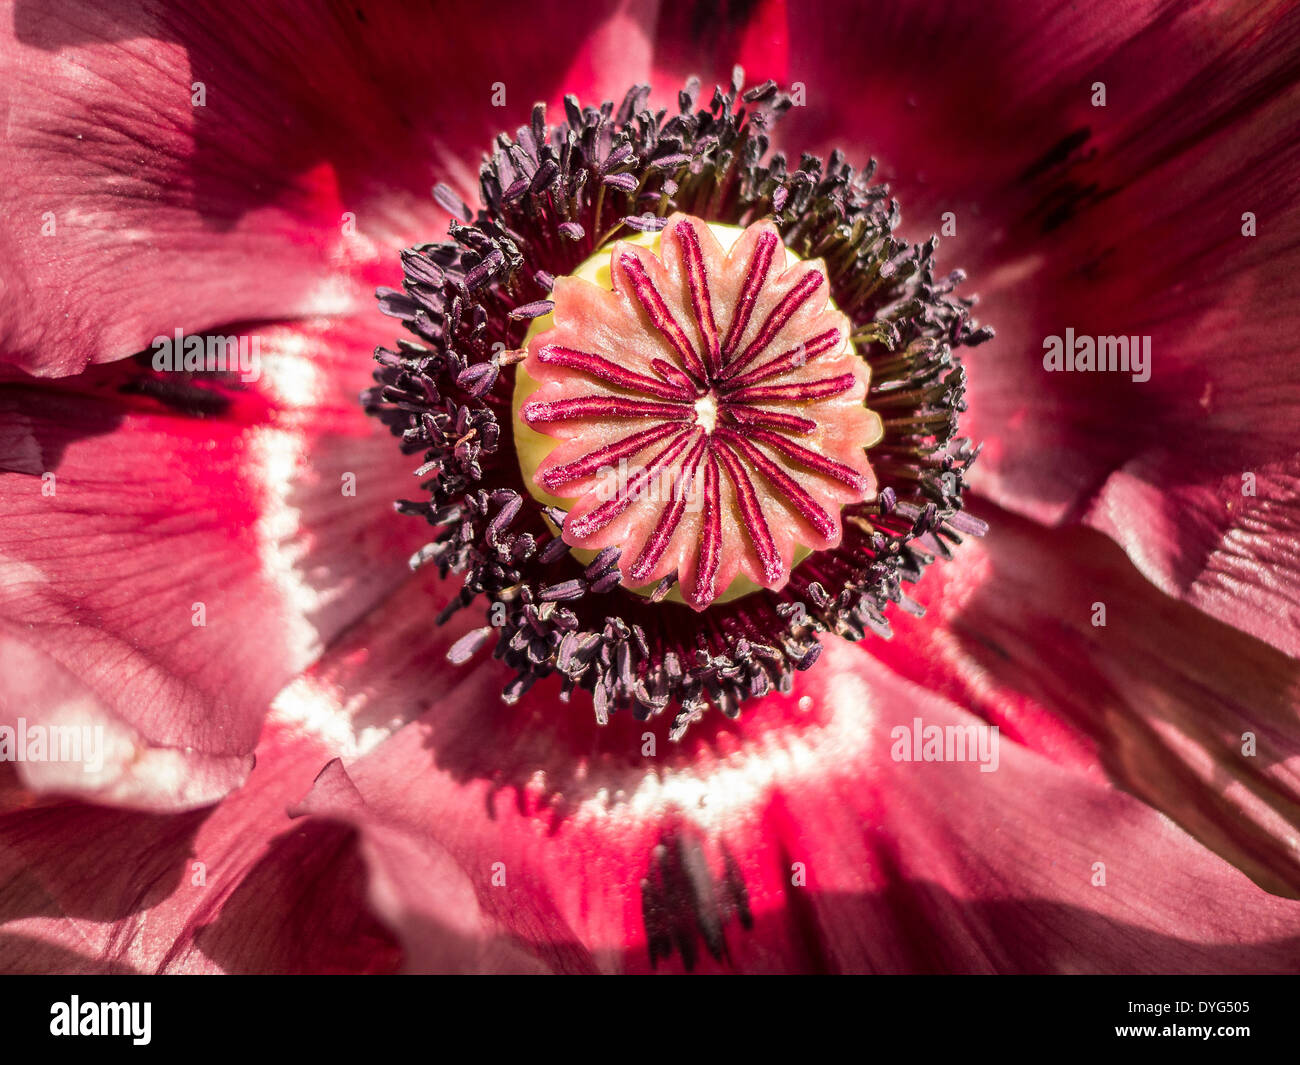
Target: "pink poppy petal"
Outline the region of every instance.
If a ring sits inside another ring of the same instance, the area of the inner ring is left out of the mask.
[[[409,938],[404,945],[409,957],[437,960],[435,972],[488,972],[537,973],[548,971],[537,958],[487,916],[477,899],[472,881],[449,854],[407,828],[370,819],[360,837],[360,851],[367,868],[368,896],[376,913],[391,927],[401,928]],[[294,810],[298,814],[320,814],[327,819],[355,808],[358,802],[355,789],[337,759],[322,772],[309,799]]]
[[[1159,447],[1133,460],[1111,475],[1085,517],[1088,523],[1112,536],[1127,551],[1131,560],[1158,588],[1295,657],[1300,657],[1300,459],[1294,455],[1270,461],[1243,461],[1211,478],[1209,469],[1187,484],[1185,452]]]
[[[168,971],[182,971],[209,961],[225,973],[277,974],[388,973],[396,970],[401,955],[397,943],[368,906],[366,899],[367,871],[352,831],[341,825],[312,821],[286,830],[269,844],[264,855],[241,879],[215,919],[199,928],[193,938],[192,961],[184,956],[169,961]]]
[[[749,703],[738,722],[715,725],[673,747],[656,726],[616,715],[608,728],[595,729],[586,705],[558,703],[547,682],[510,708],[495,698],[509,673],[490,660],[449,673],[441,657],[474,619],[429,636],[427,593],[414,581],[364,633],[346,636],[324,659],[339,692],[368,691],[373,716],[423,717],[322,776],[301,810],[356,826],[371,865],[370,899],[402,942],[409,970],[464,968],[467,954],[458,941],[447,958],[420,938],[420,923],[446,905],[441,878],[398,875],[421,852],[434,869],[448,861],[475,890],[465,921],[492,944],[507,936],[555,971],[729,970],[1194,971],[1291,969],[1300,928],[1300,904],[1272,897],[1141,802],[1114,789],[1093,765],[1061,766],[1006,739],[996,773],[982,773],[976,764],[901,763],[891,759],[892,730],[919,715],[938,726],[976,724],[978,719],[898,678],[860,649],[831,639],[819,668],[799,676],[794,693]],[[1107,862],[1110,889],[1092,887],[1093,861]],[[655,754],[641,753],[656,732]]]
[[[432,199],[432,185],[443,180],[472,202],[478,161],[498,131],[526,122],[534,101],[558,103],[565,92],[615,95],[648,73],[650,5],[542,3],[515,14],[502,34],[499,13],[486,8],[457,11],[361,3],[331,10],[314,5],[203,4],[175,5],[22,1],[0,27],[6,148],[0,168],[0,276],[6,295],[0,315],[0,357],[40,375],[62,375],[141,351],[159,331],[208,329],[223,322],[345,312],[367,305],[370,297],[347,284],[348,273],[391,261],[392,248],[445,234],[447,215]]]
[[[706,104],[714,85],[729,85],[735,65],[743,67],[750,86],[771,78],[785,85],[790,79],[791,19],[805,19],[824,29],[826,24],[817,12],[792,8],[788,0],[760,0],[753,2],[723,0],[707,5],[662,5],[654,30],[655,88],[668,105],[684,79],[694,76],[701,80],[702,102]]]
[[[55,386],[22,381],[0,385],[7,428],[0,472],[0,627],[7,666],[0,682],[0,712],[6,724],[70,721],[103,726],[115,755],[93,774],[29,761],[22,769],[29,786],[81,793],[120,804],[175,808],[213,801],[243,778],[270,698],[329,641],[406,577],[405,559],[424,541],[422,531],[392,516],[392,501],[412,488],[411,465],[393,461],[391,440],[361,413],[355,396],[366,380],[366,356],[383,322],[261,329],[261,377],[245,385],[123,363]]]
[[[1295,713],[1300,667],[1293,658],[1160,592],[1143,578],[1110,540],[1088,529],[1047,529],[992,508],[981,512],[992,528],[985,540],[961,546],[961,563],[932,570],[915,594],[927,607],[926,618],[896,617],[897,637],[876,652],[899,673],[966,706],[1056,763],[1082,769],[1099,764],[1109,778],[1161,811],[1268,890],[1291,895],[1300,889],[1294,827],[1300,812],[1300,726]]]
[[[968,727],[973,717],[909,684],[896,685],[864,667],[859,678],[861,696],[882,715],[871,729],[877,753],[865,786],[847,757],[826,786],[788,789],[779,811],[799,833],[810,869],[817,870],[812,844],[827,855],[804,914],[807,924],[821,929],[822,960],[838,970],[970,972],[1294,972],[1300,935],[1300,902],[1270,896],[1147,806],[1100,781],[1096,774],[1064,769],[1002,737],[996,771],[985,773],[972,762],[905,762],[892,759],[902,735],[921,717],[925,725]]]
[[[32,802],[0,812],[0,971],[85,973],[338,972],[390,971],[398,964],[396,945],[363,903],[365,877],[349,830],[322,822],[292,822],[286,812],[337,749],[287,717],[270,722],[257,749],[258,765],[244,786],[213,809],[165,814],[110,809],[67,801]]]
[[[918,240],[941,231],[940,263],[968,270],[980,320],[994,325],[999,336],[970,356],[969,412],[962,429],[985,446],[973,482],[998,503],[1051,524],[1083,518],[1118,537],[1140,568],[1163,588],[1293,653],[1298,642],[1294,604],[1284,591],[1296,551],[1296,494],[1288,485],[1300,372],[1290,350],[1288,317],[1300,303],[1300,215],[1290,191],[1300,158],[1295,128],[1300,24],[1290,4],[1244,5],[1214,1],[1177,6],[1143,3],[1063,9],[1050,3],[997,3],[966,14],[916,4],[838,13],[839,32],[869,34],[878,47],[872,63],[860,63],[813,19],[791,19],[791,81],[804,85],[807,106],[793,108],[776,128],[776,140],[789,150],[842,148],[858,166],[873,155],[902,205],[905,231]],[[1069,330],[1090,337],[1150,337],[1150,364],[1142,372],[1047,372],[1044,344]],[[1260,501],[1242,503],[1237,480],[1247,471],[1261,477]],[[1107,92],[1105,106],[1095,105],[1099,82]]]

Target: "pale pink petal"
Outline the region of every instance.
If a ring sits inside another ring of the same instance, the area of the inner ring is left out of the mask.
[[[390,439],[361,413],[355,397],[367,378],[367,355],[384,325],[376,314],[373,321],[261,329],[260,377],[251,382],[174,373],[126,362],[59,385],[29,381],[0,384],[0,405],[9,426],[0,472],[0,622],[6,667],[0,674],[0,713],[4,724],[73,724],[104,728],[107,760],[92,773],[30,761],[23,769],[28,784],[131,805],[173,807],[210,802],[243,778],[269,701],[288,680],[315,658],[330,637],[380,600],[406,573],[406,558],[423,541],[420,529],[394,519],[392,501],[412,488],[411,464],[395,459]]]
[[[5,150],[0,159],[0,283],[0,358],[42,375],[64,375],[144,349],[155,335],[179,327],[195,332],[227,322],[352,311],[369,304],[369,293],[349,283],[349,276],[386,264],[395,280],[395,247],[444,236],[448,214],[431,197],[437,181],[474,202],[478,161],[497,133],[526,121],[534,101],[558,104],[565,92],[616,96],[647,74],[653,4],[606,5],[547,2],[517,13],[505,35],[497,11],[363,4],[327,9],[317,5],[80,3],[19,0],[0,23]]]

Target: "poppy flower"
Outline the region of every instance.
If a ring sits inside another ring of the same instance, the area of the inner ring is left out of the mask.
[[[536,4],[514,14],[346,6],[17,3],[4,16],[0,470],[0,967],[33,972],[1294,971],[1300,942],[1297,453],[1291,430],[1300,381],[1287,341],[1296,293],[1299,18],[1289,5],[999,3],[971,12],[935,6]]]

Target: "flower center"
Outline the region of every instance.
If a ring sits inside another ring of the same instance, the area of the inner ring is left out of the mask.
[[[695,404],[696,423],[701,427],[706,434],[712,434],[717,424],[718,412],[718,397],[711,389],[707,394],[699,398]]]
[[[771,222],[745,228],[711,226],[689,215],[675,214],[660,232],[658,255],[643,242],[619,242],[553,286],[554,313],[530,329],[516,385],[517,443],[525,483],[538,499],[566,510],[560,535],[581,559],[616,547],[622,586],[658,598],[672,590],[696,610],[762,588],[781,590],[802,557],[840,545],[842,507],[874,498],[876,482],[864,450],[881,438],[881,420],[864,405],[869,383],[868,364],[853,350],[848,319],[831,303],[823,264],[791,256]]]
[[[544,677],[559,679],[561,698],[586,690],[598,723],[623,710],[644,721],[671,709],[674,740],[711,707],[732,718],[746,701],[789,688],[796,672],[814,667],[828,634],[853,641],[889,635],[891,610],[921,611],[905,588],[984,524],[963,511],[964,478],[979,449],[958,433],[967,376],[961,352],[993,337],[973,316],[973,298],[956,294],[964,275],[938,271],[937,236],[917,245],[896,235],[901,209],[888,189],[836,151],[827,156],[770,154],[768,129],[796,102],[770,82],[745,90],[740,69],[701,104],[699,81],[688,80],[674,107],[650,109],[648,85],[596,106],[566,96],[563,121],[551,125],[540,103],[514,138],[498,135],[481,169],[477,212],[441,186],[435,195],[456,216],[446,241],[405,249],[402,289],[379,289],[380,306],[411,334],[376,352],[375,383],[362,402],[420,463],[420,496],[396,504],[434,529],[410,563],[459,577],[461,589],[436,619],[485,605],[485,624],[458,639],[447,656],[460,663],[486,646],[514,672],[501,697],[513,703]],[[661,604],[665,598],[691,604],[697,615]],[[637,233],[612,247],[605,233]]]

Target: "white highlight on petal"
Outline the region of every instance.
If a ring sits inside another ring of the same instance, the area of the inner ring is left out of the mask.
[[[249,446],[251,468],[258,472],[264,499],[255,529],[262,570],[270,575],[290,607],[285,612],[285,644],[295,661],[305,664],[316,658],[322,649],[318,632],[308,619],[319,613],[343,591],[336,588],[332,596],[324,594],[305,580],[302,564],[311,548],[311,534],[305,526],[301,510],[290,501],[292,490],[301,480],[308,463],[304,441],[299,435],[276,429],[263,429],[251,435]]]
[[[399,715],[383,720],[367,720],[367,711],[373,710],[364,690],[347,692],[312,675],[301,675],[293,681],[277,695],[272,705],[269,720],[277,725],[287,727],[320,741],[338,757],[351,759],[367,753],[406,723]]]
[[[313,357],[313,346],[316,342],[305,330],[295,329],[277,333],[272,353],[262,353],[262,380],[264,387],[281,406],[308,409],[319,403],[326,384],[325,376],[321,371],[318,359]]]
[[[186,749],[153,746],[131,726],[117,718],[92,689],[48,657],[37,670],[32,668],[41,653],[18,639],[0,635],[0,673],[7,681],[0,691],[0,724],[15,731],[10,737],[15,770],[24,787],[36,792],[79,796],[100,803],[130,808],[183,810],[211,804],[239,785],[251,767],[252,757],[205,755]],[[42,749],[31,744],[31,737],[37,729],[46,736]],[[77,735],[76,749],[65,745],[53,737]],[[20,731],[28,737],[26,744],[17,740]]]
[[[824,773],[828,749],[838,752],[836,758],[866,764],[878,714],[868,684],[850,668],[836,672],[834,662],[822,665],[831,675],[823,722],[816,726],[777,730],[747,739],[743,749],[722,761],[656,773],[647,772],[634,791],[615,806],[608,788],[602,789],[579,806],[576,816],[600,820],[613,816],[626,819],[629,815],[658,822],[666,811],[677,811],[706,830],[719,830],[734,818],[752,816],[777,786],[784,790],[816,785]],[[824,653],[834,658],[835,648],[829,643]]]

